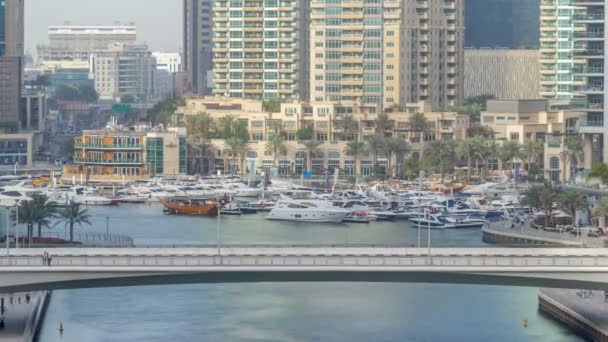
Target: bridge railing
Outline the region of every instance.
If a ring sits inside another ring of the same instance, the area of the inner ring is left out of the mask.
[[[0,270],[17,267],[24,268],[35,267],[44,271],[63,270],[67,268],[79,268],[79,271],[93,271],[98,268],[166,268],[186,271],[201,267],[240,268],[271,267],[296,269],[308,267],[323,268],[337,267],[341,268],[356,267],[387,268],[394,267],[438,267],[447,269],[454,268],[488,268],[513,269],[546,267],[575,268],[608,268],[608,255],[598,256],[562,256],[540,255],[536,256],[456,255],[325,255],[288,256],[268,254],[268,255],[209,255],[160,256],[92,255],[73,256],[59,255],[51,256],[50,266],[41,256],[6,256],[0,257]]]

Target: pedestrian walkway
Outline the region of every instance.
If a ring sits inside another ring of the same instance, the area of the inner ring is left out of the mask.
[[[568,232],[552,232],[533,228],[528,220],[522,223],[516,223],[509,220],[500,221],[490,223],[483,229],[486,231],[491,231],[495,233],[502,233],[514,237],[529,238],[533,240],[539,240],[547,242],[572,245],[604,246],[605,239],[603,238],[583,236],[583,237],[573,235]]]
[[[595,290],[583,290],[561,289],[542,289],[541,294],[557,302],[564,307],[572,311],[591,322],[598,330],[602,331],[604,335],[608,335],[608,302],[603,291]]]
[[[24,293],[8,294],[0,294],[0,297],[4,298],[4,303],[5,309],[4,314],[0,315],[4,320],[5,327],[0,329],[0,342],[22,342],[27,329],[31,329],[37,312],[40,305],[43,305],[45,292],[34,292],[29,294],[29,301],[27,298],[28,294]]]

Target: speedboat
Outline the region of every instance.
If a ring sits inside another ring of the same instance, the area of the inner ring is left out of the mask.
[[[485,219],[481,218],[476,215],[470,215],[464,218],[460,217],[444,217],[446,220],[454,225],[454,228],[482,228],[487,221]]]
[[[354,212],[350,214],[344,219],[344,222],[357,223],[369,223],[378,219],[379,218],[375,215],[370,214],[366,212]]]
[[[437,215],[429,215],[422,217],[413,217],[408,220],[415,225],[419,225],[424,228],[429,227],[432,229],[447,229],[456,228],[455,224],[447,220],[445,217]]]
[[[376,216],[378,221],[391,221],[395,219],[397,215],[395,213],[388,211],[377,210],[362,201],[358,201],[346,201],[342,203],[338,202],[334,204],[344,209],[352,211],[361,212],[366,212],[372,215]]]
[[[318,205],[310,201],[279,200],[268,214],[267,219],[272,220],[281,220],[301,222],[330,223],[338,223],[343,221],[347,217],[350,212],[338,208],[324,207]]]

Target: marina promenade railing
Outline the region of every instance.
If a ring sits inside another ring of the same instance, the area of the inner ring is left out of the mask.
[[[51,267],[41,269],[52,271],[57,267],[61,269],[78,268],[79,272],[98,268],[144,268],[153,267],[183,271],[194,270],[198,267],[212,267],[254,269],[261,267],[268,268],[286,268],[296,270],[300,268],[341,268],[401,268],[434,267],[442,269],[500,269],[513,271],[523,268],[552,269],[573,271],[577,269],[593,271],[608,271],[608,253],[601,249],[488,249],[484,248],[472,249],[462,249],[448,248],[432,250],[431,254],[426,254],[426,249],[384,248],[300,248],[224,248],[219,250],[213,248],[199,249],[183,249],[156,251],[134,249],[128,252],[119,249],[115,251],[90,249],[85,251],[63,249],[55,252],[50,249]],[[42,257],[42,250],[24,250],[15,255],[0,255],[0,269],[4,267],[48,267]]]

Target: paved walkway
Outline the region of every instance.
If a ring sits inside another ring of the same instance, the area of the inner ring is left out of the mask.
[[[556,242],[564,244],[575,245],[604,246],[605,239],[593,237],[583,236],[583,238],[575,236],[567,232],[560,233],[558,232],[553,232],[532,228],[529,221],[527,221],[523,224],[519,224],[515,223],[513,228],[512,222],[508,219],[507,221],[491,222],[488,227],[484,227],[484,229],[508,234],[512,236],[517,236],[523,238],[529,237],[543,240],[549,242]]]
[[[608,330],[608,303],[605,299],[604,295],[604,291],[590,290],[552,289],[541,289],[541,292],[545,295],[590,321],[596,325],[606,333]]]
[[[5,325],[4,329],[0,329],[0,342],[11,342],[15,341],[22,342],[28,322],[32,320],[38,308],[38,306],[42,304],[42,297],[44,296],[44,292],[35,292],[30,293],[30,297],[29,303],[26,299],[26,293],[8,294],[0,294],[0,297],[4,298],[6,310],[0,317],[3,317],[5,321]]]

